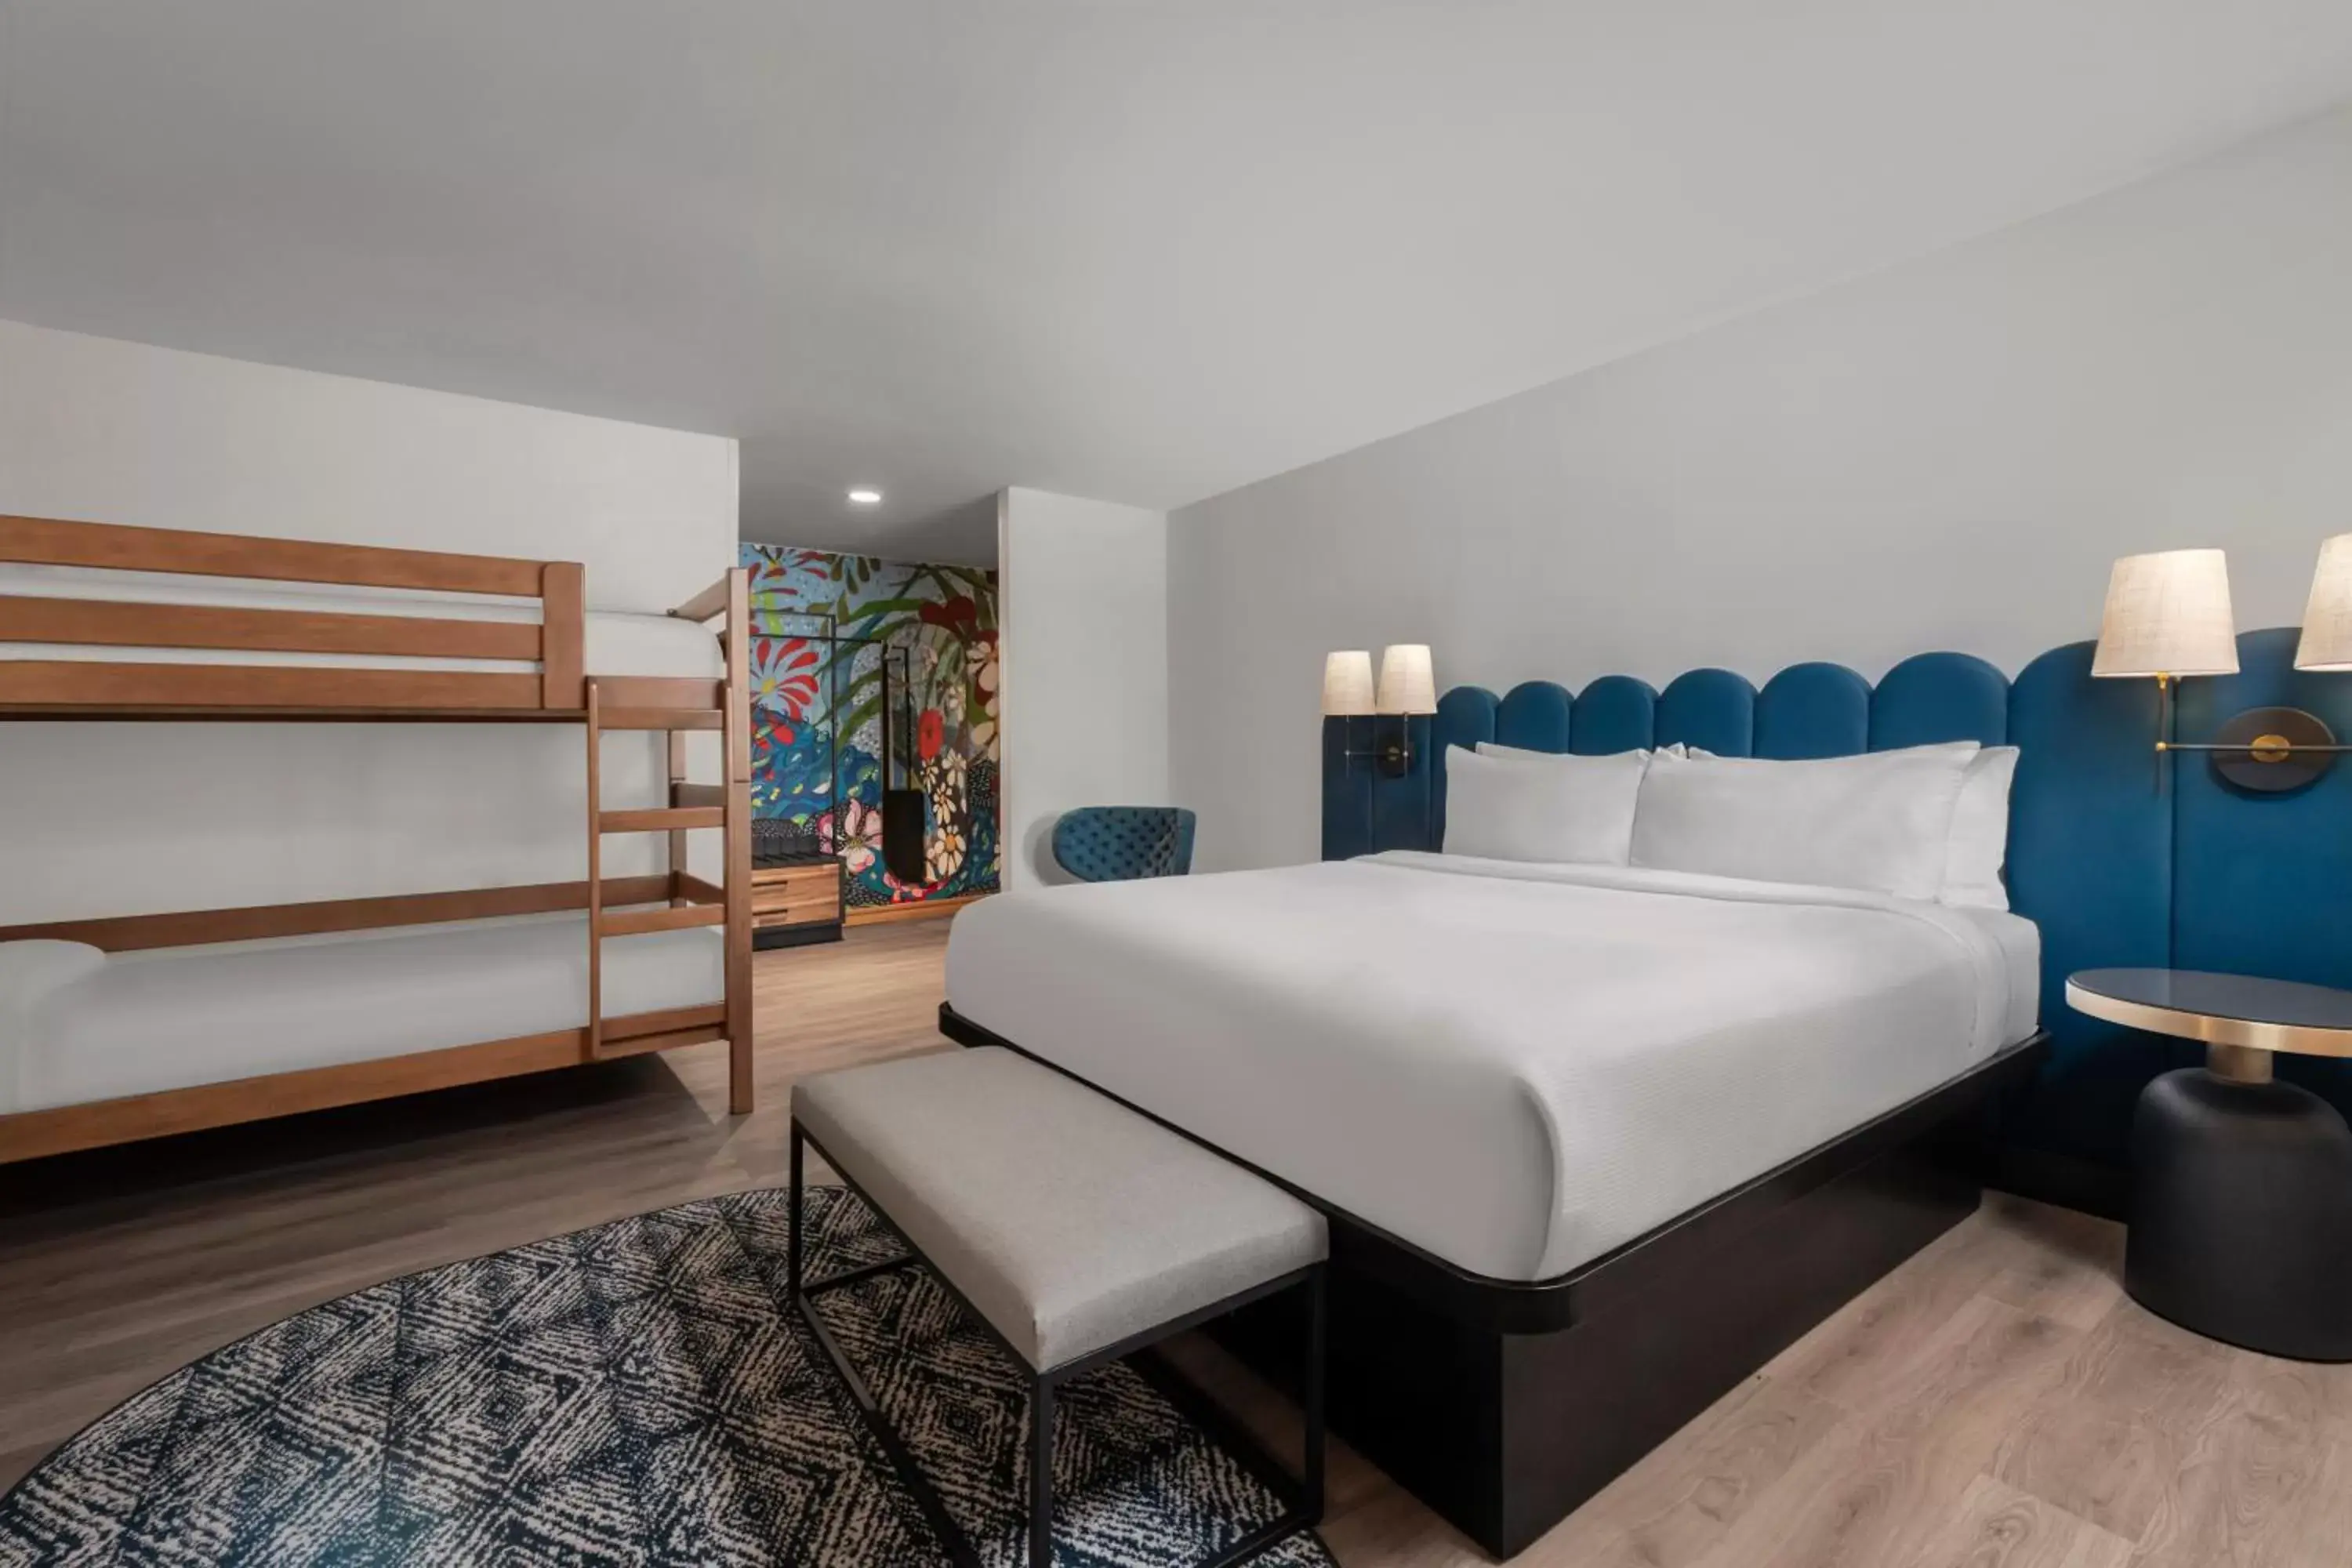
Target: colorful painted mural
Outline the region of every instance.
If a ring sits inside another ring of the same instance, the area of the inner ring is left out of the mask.
[[[996,604],[993,573],[969,567],[901,563],[797,548],[746,543],[741,557],[751,574],[754,814],[772,825],[761,837],[843,858],[850,904],[870,906],[994,891],[999,885]],[[885,788],[900,791],[901,810],[913,807],[919,791],[923,819],[921,869],[902,879],[883,862]]]

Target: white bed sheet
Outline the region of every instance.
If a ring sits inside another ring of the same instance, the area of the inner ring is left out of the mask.
[[[0,594],[156,604],[410,616],[535,625],[540,622],[540,601],[351,588],[324,592],[304,591],[299,586],[171,575],[0,563]],[[583,668],[589,674],[724,677],[724,658],[710,627],[668,616],[591,610],[583,617]],[[117,662],[224,664],[526,673],[538,668],[537,661],[493,659],[0,642],[0,658]]]
[[[586,917],[558,915],[121,953],[19,1009],[0,1008],[0,1111],[29,1110],[407,1054],[583,1026],[586,1023]],[[724,996],[724,945],[717,929],[698,928],[606,940],[602,979],[607,1017],[719,1001]]]
[[[1013,892],[960,912],[947,954],[948,999],[968,1019],[1452,1264],[1487,1278],[1525,1280],[1555,1277],[1953,1078],[2034,1030],[2039,936],[2023,918],[1856,892],[1622,868],[1538,865],[1406,853],[1281,869]]]

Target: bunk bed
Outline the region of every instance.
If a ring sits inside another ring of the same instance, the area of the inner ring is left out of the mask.
[[[752,1109],[751,836],[747,574],[738,568],[662,617],[589,612],[583,565],[0,515],[0,745],[12,721],[554,723],[583,731],[586,880],[0,926],[0,1163],[718,1040],[729,1043],[730,1111]],[[660,805],[606,807],[602,740],[622,731],[667,736],[667,797]],[[607,877],[604,840],[620,833],[666,837],[667,870]],[[688,834],[721,829],[724,879],[712,883],[688,868]],[[689,778],[689,736],[715,731],[722,763],[719,783]]]

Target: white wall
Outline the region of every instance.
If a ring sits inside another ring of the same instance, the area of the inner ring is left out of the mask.
[[[1170,528],[1171,723],[1175,798],[1201,811],[1202,868],[1308,860],[1318,850],[1318,679],[1327,648],[1432,643],[1441,687],[1549,678],[1574,685],[1619,670],[1659,683],[1694,666],[1724,665],[1759,680],[1801,658],[1841,659],[1873,678],[1910,652],[1956,647],[2014,670],[2043,647],[2095,635],[2106,572],[2117,553],[2195,544],[2229,548],[2241,627],[2297,622],[2320,539],[2352,528],[2352,109],[2111,195],[1172,513]]]
[[[714,579],[736,559],[735,441],[0,323],[0,512],[583,562],[591,607],[659,611]],[[567,727],[39,723],[0,725],[0,923],[574,879],[584,875],[584,794],[579,731]],[[608,742],[607,759],[652,800],[651,742],[635,736]],[[654,846],[614,839],[615,870],[652,866]]]
[[[1005,887],[1066,879],[1051,858],[1049,837],[1054,819],[1069,807],[1092,805],[1160,805],[1169,801],[1167,516],[1149,510],[1013,488],[1000,497],[999,543],[1001,649],[1002,823]]]

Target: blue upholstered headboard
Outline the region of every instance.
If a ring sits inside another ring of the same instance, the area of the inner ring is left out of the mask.
[[[1407,776],[1392,779],[1345,751],[1367,744],[1372,720],[1325,721],[1324,857],[1332,859],[1375,848],[1434,847],[1443,838],[1445,747],[1486,741],[1591,755],[1680,741],[1724,754],[1802,759],[1961,739],[2021,746],[2007,871],[2013,908],[2040,925],[2043,946],[2042,1018],[2055,1047],[2037,1086],[2003,1116],[2009,1184],[2084,1206],[2111,1207],[2118,1197],[2136,1095],[2155,1073],[2199,1060],[2199,1050],[2080,1017],[2064,1007],[2062,983],[2071,971],[2104,965],[2161,965],[2236,971],[2352,987],[2352,764],[2294,795],[2251,795],[2229,788],[2199,756],[2179,754],[2157,771],[2153,682],[2092,680],[2088,642],[2045,652],[2011,681],[1985,660],[1953,653],[1925,653],[1896,665],[1875,686],[1834,663],[1798,664],[1757,688],[1729,670],[1691,670],[1659,690],[1626,676],[1601,677],[1577,692],[1547,681],[1524,682],[1501,697],[1469,686],[1446,692],[1433,719],[1413,719],[1415,756]],[[2208,738],[2228,716],[2258,704],[2304,707],[2352,736],[2352,677],[2294,671],[2294,628],[2242,635],[2240,675],[2184,682],[2177,723],[2181,739]],[[2352,1112],[2352,1064],[2289,1058],[2279,1069]]]

